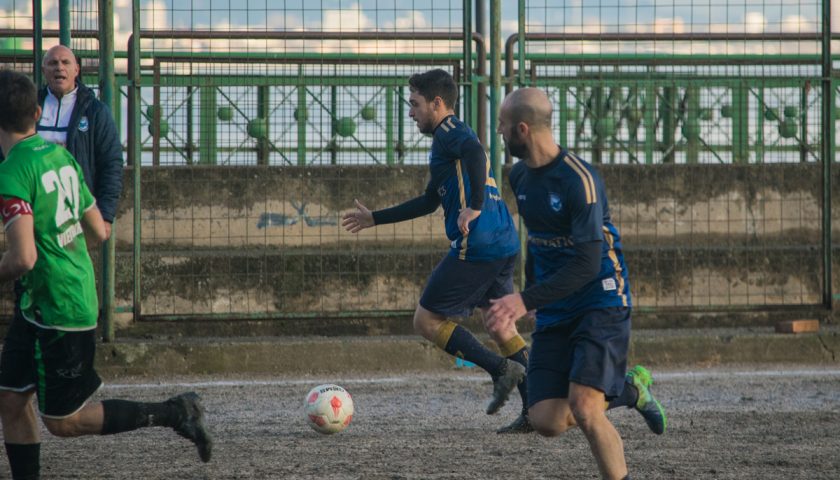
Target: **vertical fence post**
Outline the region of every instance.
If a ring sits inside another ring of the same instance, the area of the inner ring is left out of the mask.
[[[332,85],[330,88],[330,138],[331,138],[329,146],[330,150],[331,165],[337,165],[337,158],[338,148],[337,137],[335,125],[335,120],[337,119],[338,105],[338,101],[337,97],[338,93],[338,89],[336,85]],[[298,125],[299,131],[306,126],[301,127],[300,119],[298,119],[299,124]],[[299,104],[298,108],[306,108],[300,105]],[[302,103],[305,104],[305,95]]]
[[[397,96],[397,104],[398,108],[397,115],[397,123],[398,127],[397,134],[397,154],[399,158],[399,163],[404,164],[406,154],[405,133],[405,103],[404,98],[405,92],[403,86],[398,87],[396,92]]]
[[[649,81],[645,87],[644,109],[643,120],[645,136],[644,142],[645,154],[645,164],[654,164],[654,155],[656,135],[656,115],[657,101],[656,88],[653,81]]]
[[[140,0],[132,0],[132,35],[129,40],[129,74],[130,78],[129,111],[129,162],[132,166],[133,172],[133,191],[134,195],[133,210],[133,300],[133,321],[137,322],[140,318],[141,312],[141,229],[141,175],[142,155],[141,132],[139,119],[140,115],[139,109],[141,96],[140,53]]]
[[[822,211],[823,285],[822,301],[824,306],[830,310],[833,308],[832,261],[831,209],[832,202],[831,189],[831,172],[835,151],[834,119],[835,91],[832,77],[831,38],[832,34],[831,15],[831,0],[823,0],[822,5],[822,110],[821,114],[822,142]]]
[[[757,87],[758,111],[759,113],[756,118],[756,140],[755,144],[756,152],[756,164],[763,164],[764,160],[765,147],[764,136],[765,119],[763,113],[765,102],[765,95],[764,87]]]
[[[99,56],[100,100],[107,105],[111,112],[115,112],[115,105],[119,98],[115,98],[114,45],[113,0],[99,0]],[[116,222],[114,224],[110,238],[104,243],[102,251],[102,327],[103,341],[111,343],[114,339],[114,322],[115,310],[114,306],[115,288],[115,246]]]
[[[394,165],[395,161],[394,136],[394,99],[395,93],[391,86],[386,86],[384,90],[385,100],[386,129],[385,133],[386,153],[386,161],[387,165]]]
[[[306,114],[300,114],[297,120],[297,165],[302,166],[306,166]],[[297,108],[302,112],[306,112],[306,102],[307,98],[305,85],[302,81],[297,87]],[[337,118],[335,112],[331,112],[331,123],[333,131],[335,130],[335,123]],[[336,143],[334,131],[331,140]],[[298,73],[302,76],[302,71]],[[333,100],[336,95],[332,95]]]
[[[206,77],[200,78],[201,84],[199,94],[199,122],[200,126],[199,135],[199,155],[200,163],[204,164],[215,165],[217,162],[217,125],[216,121],[217,95],[216,86]]]
[[[33,73],[33,80],[37,88],[40,88],[42,84],[42,72],[41,67],[43,56],[43,48],[42,44],[43,40],[42,25],[43,19],[42,8],[42,4],[41,0],[32,0],[33,20],[33,48],[34,52]]]
[[[733,128],[733,133],[732,137],[735,144],[733,150],[733,163],[747,164],[749,160],[749,92],[742,82],[733,88],[733,120],[732,124]]]
[[[665,150],[665,154],[662,160],[663,163],[675,163],[675,152],[676,146],[675,137],[676,121],[677,123],[675,103],[677,95],[675,86],[663,87],[663,97],[664,99],[660,105],[660,109],[663,127],[663,142]]]
[[[70,5],[71,0],[59,0],[59,43],[64,46],[71,47],[71,28]]]
[[[472,40],[472,19],[471,6],[472,0],[463,0],[463,35],[462,40],[463,62],[463,66],[462,70],[463,74],[463,95],[461,96],[463,107],[462,116],[462,120],[477,129],[473,119],[474,111],[474,105],[471,101],[472,95],[472,79],[474,71],[472,57],[473,57]]]
[[[497,183],[499,191],[501,192],[503,183],[501,174],[500,151],[500,145],[499,136],[496,131],[498,120],[500,102],[501,82],[501,0],[491,0],[490,18],[491,28],[491,75],[490,106],[490,158],[495,178],[499,180]]]
[[[194,114],[193,95],[195,90],[193,86],[187,86],[187,93],[186,116],[186,153],[187,159],[186,161],[188,165],[192,165],[194,161],[194,140],[193,136],[194,122]]]
[[[269,165],[269,135],[270,129],[269,113],[270,91],[268,86],[264,85],[257,86],[257,116],[265,126],[265,136],[262,136],[257,139],[257,165]]]
[[[699,95],[700,91],[699,87],[693,85],[687,87],[686,109],[683,120],[683,130],[687,136],[686,141],[686,162],[692,164],[698,163],[699,155],[699,145],[700,129],[699,125],[700,113],[700,100]]]

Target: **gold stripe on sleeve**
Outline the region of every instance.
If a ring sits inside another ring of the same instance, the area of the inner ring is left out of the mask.
[[[580,176],[582,181],[583,181],[587,197],[587,204],[592,204],[597,202],[597,194],[594,182],[590,172],[586,169],[581,160],[569,152],[564,158],[564,161]]]
[[[456,162],[456,171],[459,189],[459,197],[461,209],[466,208],[466,202],[464,182],[462,168],[460,158]],[[463,238],[459,255],[459,259],[465,260],[469,233],[462,236]]]
[[[605,238],[609,246],[608,255],[612,262],[614,267],[617,285],[617,294],[621,297],[623,306],[627,307],[627,298],[625,293],[625,284],[622,274],[622,269],[614,248],[614,237],[605,225],[603,228]]]

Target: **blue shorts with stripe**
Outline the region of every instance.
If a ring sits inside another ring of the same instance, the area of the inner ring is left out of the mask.
[[[570,321],[542,328],[532,333],[532,343],[527,372],[527,391],[529,407],[542,400],[560,398],[568,398],[570,382],[587,386],[603,391],[607,400],[620,395],[624,387],[631,325],[630,316],[631,309],[626,307],[612,307],[585,311]]]
[[[419,303],[424,308],[436,314],[448,317],[469,316],[476,307],[482,308],[489,307],[491,299],[499,298],[513,292],[513,275],[518,255],[496,260],[483,262],[462,260],[452,255],[446,255],[436,267],[430,276]]]

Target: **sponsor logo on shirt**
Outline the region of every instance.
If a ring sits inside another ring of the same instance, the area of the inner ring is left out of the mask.
[[[617,289],[616,282],[614,278],[608,278],[602,280],[602,286],[604,291],[613,291]]]
[[[517,194],[517,199],[521,201],[525,201],[526,199],[526,195],[522,194],[518,195]]]
[[[445,187],[443,185],[438,188],[437,192],[440,197],[444,197],[446,195],[447,191]]]
[[[89,128],[89,122],[87,117],[83,116],[80,120],[78,128],[79,131],[83,132],[87,132]]]
[[[553,211],[558,212],[562,209],[562,203],[560,198],[558,194],[551,192],[553,193],[549,193],[549,204]]]

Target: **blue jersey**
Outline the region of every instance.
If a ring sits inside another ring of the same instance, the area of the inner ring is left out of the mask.
[[[437,192],[444,210],[446,233],[451,243],[450,254],[463,260],[474,261],[490,261],[512,256],[519,252],[519,240],[510,213],[500,195],[488,158],[484,155],[486,174],[485,185],[478,187],[484,189],[484,199],[480,216],[470,224],[470,232],[466,235],[462,235],[456,223],[461,209],[466,208],[473,188],[461,159],[461,146],[468,139],[478,140],[476,134],[455,116],[448,116],[435,130],[429,156],[431,177],[427,190],[432,189]]]
[[[595,168],[572,153],[564,150],[550,164],[537,168],[530,168],[523,162],[519,162],[511,169],[510,182],[516,197],[518,208],[528,230],[527,252],[531,269],[528,276],[528,284],[543,282],[565,266],[575,254],[575,244],[596,241],[602,241],[601,266],[598,276],[573,294],[537,309],[537,327],[553,325],[572,319],[584,311],[607,307],[630,307],[631,303],[627,269],[625,264],[618,230],[611,222],[608,204],[603,181]]]

